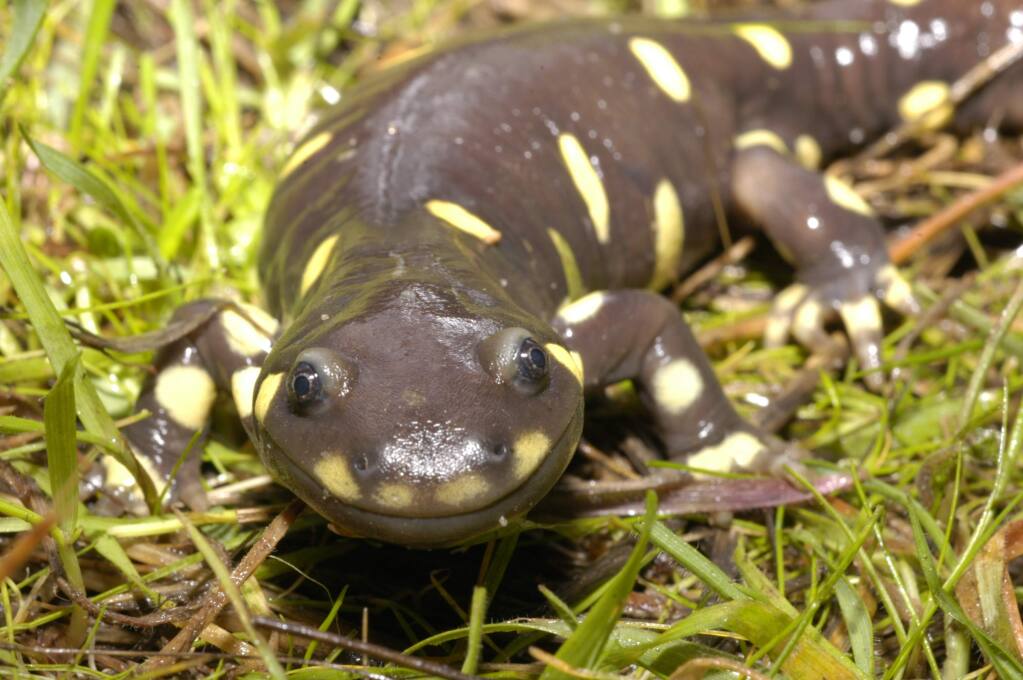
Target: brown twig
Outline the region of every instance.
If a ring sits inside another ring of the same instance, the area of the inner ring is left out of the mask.
[[[920,223],[908,234],[890,247],[889,252],[892,262],[896,264],[904,263],[920,248],[938,235],[954,226],[970,213],[996,200],[1009,191],[1023,183],[1023,162],[996,177],[988,186],[963,196],[942,210]]]
[[[269,523],[261,535],[231,573],[231,580],[239,586],[247,580],[272,552],[305,506],[300,500],[294,500]],[[161,651],[165,655],[147,660],[142,667],[143,671],[155,669],[165,664],[177,654],[191,648],[204,629],[213,621],[227,603],[227,596],[223,589],[218,587],[210,593],[205,606],[188,621],[171,641],[167,643]]]

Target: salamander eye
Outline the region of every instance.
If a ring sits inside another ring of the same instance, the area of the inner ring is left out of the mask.
[[[319,374],[314,366],[307,362],[299,362],[293,369],[289,383],[289,395],[293,404],[301,408],[306,407],[320,399],[323,392],[322,382]]]
[[[337,403],[348,395],[357,379],[358,371],[355,363],[330,349],[313,347],[303,350],[296,358],[287,380],[287,387],[290,407],[293,413],[300,416],[310,416],[323,411],[328,405]]]
[[[530,395],[540,394],[547,386],[550,361],[546,351],[540,343],[532,338],[529,330],[519,327],[509,327],[501,330],[480,342],[478,349],[479,358],[482,366],[494,379],[499,384],[509,385],[520,391]]]
[[[548,359],[545,351],[534,339],[526,337],[519,347],[517,360],[519,378],[531,382],[539,382],[547,376],[548,368]]]

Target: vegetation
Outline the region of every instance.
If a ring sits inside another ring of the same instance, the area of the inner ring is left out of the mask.
[[[930,308],[919,319],[888,319],[884,394],[866,392],[854,365],[822,372],[800,347],[765,350],[757,342],[770,297],[786,280],[765,245],[686,282],[685,309],[714,357],[726,389],[750,416],[766,400],[793,404],[759,416],[824,461],[814,472],[837,466],[853,474],[851,488],[830,497],[813,496],[804,504],[727,516],[707,510],[681,518],[657,517],[655,497],[636,499],[634,517],[524,524],[498,538],[459,550],[416,552],[337,537],[268,478],[227,415],[202,452],[212,509],[206,512],[148,511],[101,475],[111,458],[139,471],[116,429],[138,417],[131,413],[149,358],[83,347],[71,335],[79,328],[114,338],[158,329],[177,305],[202,296],[228,295],[259,302],[254,259],[261,221],[278,170],[313,112],[343,97],[344,88],[385,63],[465,29],[555,13],[702,12],[705,3],[668,0],[639,7],[609,0],[113,0],[0,1],[0,670],[4,676],[324,677],[460,674],[523,677],[1023,678],[1023,628],[1016,598],[1023,583],[1014,558],[1023,552],[1023,281],[1016,249],[1023,228],[1023,192],[990,180],[1023,159],[1020,139],[923,137],[883,157],[845,162],[840,170],[887,220],[902,225],[941,212],[958,197],[985,192],[995,201],[956,223],[956,235],[908,252],[908,271]],[[601,483],[637,477],[626,453],[645,446],[628,410],[628,389],[608,410],[618,415],[592,431],[571,473]],[[156,488],[143,489],[150,510],[161,508]]]

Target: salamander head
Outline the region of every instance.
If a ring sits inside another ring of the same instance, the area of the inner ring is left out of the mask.
[[[254,404],[261,458],[278,479],[345,533],[410,545],[431,546],[457,543],[498,526],[531,508],[557,480],[575,449],[582,425],[581,368],[547,325],[523,315],[476,302],[457,292],[431,284],[404,283],[340,321],[323,321],[315,309],[303,314],[276,346],[264,365]]]

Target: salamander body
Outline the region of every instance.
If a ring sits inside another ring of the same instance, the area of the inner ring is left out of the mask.
[[[309,133],[286,165],[268,212],[259,267],[272,319],[254,309],[232,307],[159,354],[160,371],[139,400],[156,415],[128,431],[139,453],[165,471],[206,419],[215,389],[229,390],[261,457],[274,476],[346,533],[413,545],[448,545],[490,530],[527,511],[559,479],[581,435],[584,393],[632,378],[669,455],[703,468],[768,470],[787,459],[788,449],[735,414],[678,310],[656,293],[717,248],[727,224],[761,227],[796,270],[798,283],[778,296],[766,341],[820,343],[828,314],[841,316],[863,368],[880,365],[880,301],[905,314],[917,310],[908,286],[887,260],[880,226],[867,205],[843,182],[817,173],[822,162],[866,142],[903,120],[925,117],[924,124],[1019,126],[1023,119],[1023,70],[1016,64],[954,113],[946,104],[950,84],[993,50],[1023,38],[1023,9],[1015,2],[845,0],[819,4],[787,22],[668,22],[642,18],[575,21],[515,29],[451,46],[376,75],[350,94]],[[180,312],[185,317],[211,305],[201,301]]]

